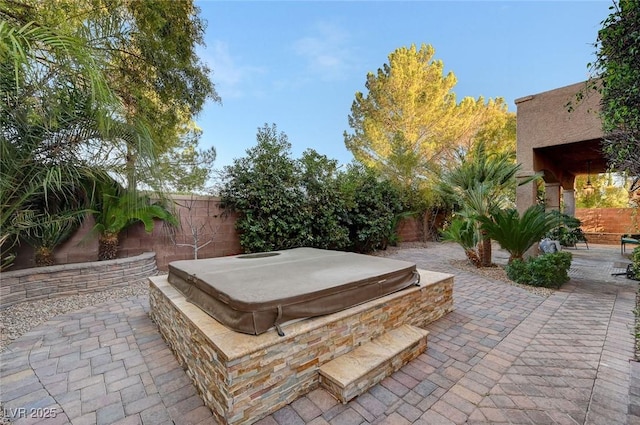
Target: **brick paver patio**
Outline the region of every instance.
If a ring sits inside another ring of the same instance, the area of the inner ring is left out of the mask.
[[[455,311],[431,325],[427,352],[347,405],[339,404],[320,388],[258,422],[262,425],[309,424],[315,425],[384,424],[640,424],[640,371],[633,359],[632,327],[637,282],[610,276],[614,262],[621,260],[617,247],[576,251],[574,278],[547,299],[508,284],[454,268],[448,260],[464,258],[456,245],[434,243],[425,249],[404,249],[393,257],[416,262],[420,268],[455,273]],[[148,317],[148,303],[144,296],[95,306],[55,318],[24,335],[0,355],[0,394],[5,416],[13,416],[17,424],[213,424],[212,416]],[[17,418],[32,413],[36,416],[55,413],[55,418]]]

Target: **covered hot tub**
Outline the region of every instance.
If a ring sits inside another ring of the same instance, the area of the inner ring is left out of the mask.
[[[310,248],[295,249],[208,259],[170,262],[168,281],[191,302],[228,328],[238,332],[257,335],[275,327],[282,336],[280,324],[297,319],[314,317],[332,313],[396,292],[419,283],[419,276],[414,263],[359,254]]]

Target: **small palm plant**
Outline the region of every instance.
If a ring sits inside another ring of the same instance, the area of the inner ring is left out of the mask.
[[[465,219],[461,217],[455,217],[446,229],[441,231],[444,240],[454,242],[458,244],[463,248],[468,260],[476,267],[481,267],[481,262],[476,249],[479,238],[478,232],[475,223],[471,220]]]
[[[35,213],[32,211],[24,211],[25,222],[29,223],[23,234],[25,241],[34,248],[34,257],[35,265],[39,267],[55,265],[54,253],[54,249],[68,239],[75,231],[78,227],[81,221],[80,216],[83,212],[78,212],[70,211],[52,215],[47,212],[39,213]]]
[[[511,203],[509,193],[516,185],[515,177],[520,168],[512,153],[493,153],[488,150],[485,142],[478,142],[470,152],[461,152],[458,159],[458,164],[444,173],[441,182],[438,186],[438,190],[446,199],[450,199],[460,206],[465,214],[471,218],[484,217],[488,219],[495,211]],[[478,253],[483,267],[489,267],[492,263],[491,242],[490,237],[481,229],[478,247]]]
[[[510,254],[509,263],[517,259],[522,260],[524,255],[528,249],[541,239],[550,230],[558,224],[557,216],[549,212],[545,212],[542,206],[534,205],[526,210],[522,216],[514,209],[499,210],[494,212],[491,217],[476,217],[481,223],[481,227],[491,239],[496,240],[503,249],[507,250]]]
[[[135,191],[125,190],[115,182],[102,186],[100,203],[94,216],[96,223],[94,230],[100,233],[99,239],[98,260],[106,260],[115,259],[118,251],[119,237],[120,232],[135,223],[142,222],[146,232],[150,233],[154,227],[154,219],[164,220],[172,224],[177,225],[177,219],[163,206],[159,204],[152,204],[149,198]]]

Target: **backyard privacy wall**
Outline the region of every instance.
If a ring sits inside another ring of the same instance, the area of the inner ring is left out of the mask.
[[[600,208],[598,209],[576,209],[575,216],[582,221],[582,228],[587,237],[589,243],[619,245],[621,236],[628,233],[640,233],[640,210],[632,208]]]
[[[168,262],[194,258],[194,248],[175,244],[194,244],[193,231],[200,233],[198,245],[213,241],[199,250],[198,258],[207,258],[234,255],[242,252],[238,235],[235,229],[236,214],[225,214],[220,207],[220,200],[215,197],[177,195],[173,198],[176,214],[180,216],[181,227],[176,230],[173,239],[165,225],[158,220],[152,233],[147,234],[141,224],[134,225],[121,234],[119,258],[136,256],[146,252],[155,252],[158,270],[164,271],[168,270]],[[640,211],[629,208],[611,208],[607,209],[576,209],[576,215],[583,223],[582,227],[590,243],[619,244],[621,235],[627,233],[640,233]],[[93,221],[90,216],[74,236],[55,251],[56,264],[68,264],[97,261],[98,248],[97,237],[92,235]],[[441,224],[443,216],[426,218],[425,223],[413,218],[407,218],[400,221],[397,231],[401,242],[414,242],[431,239],[430,233]],[[14,267],[10,270],[16,270],[34,267],[33,250],[26,243],[21,244]]]
[[[167,271],[169,262],[194,258],[194,248],[189,246],[195,243],[193,233],[199,235],[198,245],[201,246],[212,241],[198,251],[198,258],[218,257],[238,254],[242,252],[238,235],[235,229],[236,214],[223,212],[219,198],[202,196],[174,195],[172,199],[176,213],[180,218],[181,226],[172,234],[163,222],[157,221],[152,233],[146,233],[141,223],[132,226],[120,234],[119,258],[131,257],[147,252],[155,252],[158,270]],[[56,264],[65,264],[97,261],[98,245],[97,235],[90,234],[95,222],[89,216],[73,237],[55,250]],[[401,221],[398,228],[401,242],[413,242],[421,240],[424,224],[410,218]],[[19,248],[17,260],[11,270],[16,270],[34,267],[33,249],[23,242]]]
[[[163,222],[157,221],[152,233],[146,233],[141,223],[136,224],[121,233],[118,258],[132,257],[147,252],[155,252],[158,270],[168,270],[168,262],[194,258],[194,248],[187,246],[180,246],[177,244],[195,244],[193,234],[198,234],[198,246],[211,242],[199,250],[198,257],[203,258],[226,256],[241,253],[239,238],[235,230],[235,214],[225,214],[220,207],[220,200],[214,197],[181,195],[174,195],[172,199],[176,215],[180,217],[181,226],[172,234]],[[97,235],[90,234],[94,224],[92,217],[88,217],[73,237],[55,250],[56,264],[64,264],[97,261],[98,245]],[[19,249],[15,264],[12,270],[34,267],[33,250],[23,242]]]

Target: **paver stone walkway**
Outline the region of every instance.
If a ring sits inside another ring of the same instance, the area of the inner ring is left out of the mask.
[[[620,260],[618,247],[596,247],[576,251],[571,281],[547,298],[511,285],[452,267],[450,260],[464,258],[456,245],[434,243],[425,248],[402,249],[393,257],[415,262],[421,268],[455,274],[455,311],[429,326],[428,351],[362,395],[343,406],[319,388],[258,422],[263,425],[437,424],[640,424],[640,370],[634,361],[632,330],[637,283],[611,274]],[[12,416],[16,424],[215,424],[211,414],[149,318],[146,296],[106,303],[54,318],[15,341],[0,357],[0,398],[5,416]]]

